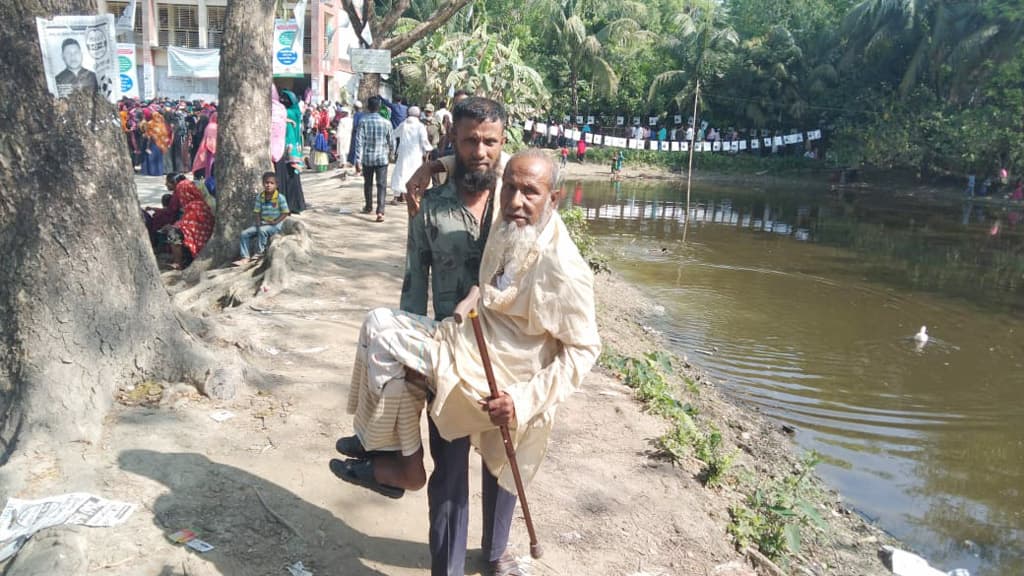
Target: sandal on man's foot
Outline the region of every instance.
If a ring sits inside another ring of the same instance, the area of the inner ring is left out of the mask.
[[[332,458],[329,463],[330,469],[335,476],[342,480],[378,493],[389,498],[398,499],[404,496],[405,490],[400,488],[380,484],[374,477],[372,460],[364,460],[356,459],[344,461]]]
[[[510,550],[506,550],[498,560],[490,562],[489,569],[487,573],[491,576],[526,576],[527,573],[524,568],[520,566],[515,557]]]
[[[377,214],[376,218],[376,222],[383,222],[384,220],[384,215],[382,214]]]
[[[336,442],[336,450],[340,453],[351,458],[358,459],[366,459],[370,457],[383,454],[383,452],[375,451],[367,451],[364,447],[356,434],[351,436],[341,437]]]

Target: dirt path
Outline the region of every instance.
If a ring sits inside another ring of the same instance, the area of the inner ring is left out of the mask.
[[[316,252],[312,264],[297,271],[289,289],[273,296],[260,296],[246,305],[206,314],[223,346],[236,346],[245,358],[268,374],[267,384],[226,403],[216,403],[183,386],[167,386],[160,401],[138,405],[118,404],[109,418],[101,444],[74,446],[76,464],[39,465],[25,498],[84,488],[140,504],[128,523],[116,528],[86,530],[91,573],[113,575],[286,575],[285,566],[299,560],[317,576],[370,574],[419,575],[428,573],[427,526],[425,490],[394,502],[336,480],[327,468],[336,437],[351,433],[351,420],[344,410],[356,334],[367,309],[397,304],[402,275],[407,221],[404,206],[391,207],[381,225],[358,213],[362,204],[361,179],[342,181],[331,172],[303,176],[307,197],[313,208],[299,216],[310,228]],[[651,457],[652,441],[665,430],[661,419],[642,413],[630,390],[609,376],[595,371],[560,413],[548,457],[529,494],[545,556],[532,564],[532,575],[749,574],[725,532],[729,505],[742,497],[730,488],[706,489],[696,479],[697,461],[675,466]],[[636,290],[604,275],[598,283],[601,329],[605,342],[623,352],[637,352],[654,345],[640,325],[648,307]],[[786,448],[770,425],[724,402],[710,389],[701,393],[702,410],[720,420],[730,442],[743,431],[756,434],[754,456],[743,452],[738,469],[758,474],[787,464]],[[874,559],[873,534],[856,521],[841,518],[825,552],[832,569],[820,570],[821,560],[806,562],[820,573],[867,574],[884,572]],[[471,469],[470,574],[479,573],[480,507],[479,460],[475,458]],[[186,527],[217,548],[201,555],[169,541],[168,535]],[[528,550],[524,525],[517,519],[512,540],[520,555]],[[235,416],[219,424],[209,416],[222,408]]]

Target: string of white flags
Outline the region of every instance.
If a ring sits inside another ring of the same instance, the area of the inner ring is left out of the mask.
[[[687,141],[662,140],[621,137],[597,134],[576,129],[563,129],[558,126],[527,120],[524,124],[524,130],[550,136],[564,136],[567,140],[576,141],[582,139],[589,145],[593,145],[636,150],[647,150],[671,152],[689,152],[691,143]],[[694,152],[736,152],[774,148],[819,140],[823,137],[820,128],[815,130],[794,132],[787,134],[726,141],[719,140],[694,142]]]

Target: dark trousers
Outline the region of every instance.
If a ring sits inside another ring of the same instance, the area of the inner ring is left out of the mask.
[[[431,455],[436,465],[428,481],[428,497],[430,530],[431,576],[463,576],[467,544],[469,438],[463,438],[448,442],[441,437],[432,421],[428,417]],[[508,545],[509,534],[517,499],[515,495],[499,487],[496,479],[483,465],[482,476],[483,529],[482,547],[490,562],[499,559]]]
[[[374,180],[376,179],[377,205],[376,213],[380,215],[384,214],[387,175],[388,165],[380,166],[362,166],[364,181],[364,210],[369,211],[372,207]]]

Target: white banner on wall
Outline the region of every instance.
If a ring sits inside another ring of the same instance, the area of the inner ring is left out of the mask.
[[[127,43],[119,43],[117,46],[117,55],[120,83],[120,88],[122,95],[131,98],[140,98],[137,70],[136,48],[135,44]]]
[[[36,18],[38,39],[43,60],[48,90],[55,96],[63,98],[76,91],[97,91],[112,103],[120,99],[118,64],[116,55],[115,22],[113,14],[82,16],[57,16],[49,20]]]
[[[303,61],[300,25],[294,20],[275,20],[274,31],[272,70],[274,77],[303,77]]]
[[[219,78],[219,69],[220,57],[218,49],[199,49],[170,46],[167,48],[168,64],[168,78],[187,78],[210,79]]]

